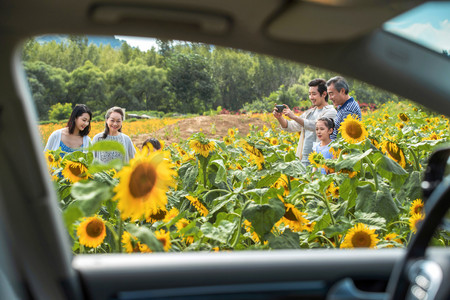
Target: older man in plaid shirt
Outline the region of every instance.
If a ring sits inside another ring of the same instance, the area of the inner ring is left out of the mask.
[[[337,113],[335,121],[335,126],[334,131],[330,137],[333,140],[335,140],[339,131],[339,128],[341,124],[349,114],[358,116],[361,121],[361,112],[360,108],[358,104],[349,94],[349,87],[347,81],[341,76],[337,76],[332,78],[327,81],[327,90],[329,97],[337,109]]]

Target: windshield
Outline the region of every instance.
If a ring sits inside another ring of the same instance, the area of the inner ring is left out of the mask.
[[[136,39],[127,37],[47,36],[29,40],[23,51],[23,63],[39,118],[44,152],[74,253],[217,251],[262,249],[367,248],[406,247],[424,215],[420,189],[420,176],[433,149],[448,140],[448,117],[431,112],[404,99],[354,79],[338,77],[332,72],[240,50],[176,41],[150,40],[150,46],[133,44]]]
[[[384,29],[390,32],[415,42],[446,56],[450,56],[450,2],[428,2],[417,7],[386,22],[383,26]]]

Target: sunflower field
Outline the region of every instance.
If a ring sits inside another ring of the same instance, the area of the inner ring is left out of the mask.
[[[88,153],[76,152],[64,155],[59,151],[50,151],[45,153],[65,224],[71,239],[73,253],[220,251],[255,249],[372,248],[406,247],[425,214],[420,188],[421,177],[431,152],[449,141],[449,119],[444,116],[435,115],[410,104],[389,102],[374,112],[364,114],[362,122],[349,117],[342,124],[337,140],[331,144],[334,158],[327,160],[317,153],[312,153],[309,158],[312,166],[305,168],[294,155],[299,136],[282,131],[271,114],[264,117],[272,122],[272,126],[258,128],[252,125],[249,135],[243,136],[233,127],[222,140],[210,140],[202,133],[197,133],[184,143],[168,145],[161,151],[151,151],[145,147],[126,166],[120,161],[113,161],[107,165],[100,165],[93,160],[93,151],[124,151],[121,145],[110,142],[100,142],[90,147]],[[448,235],[438,231],[433,238],[434,245],[449,246]],[[323,167],[328,174],[320,173]]]

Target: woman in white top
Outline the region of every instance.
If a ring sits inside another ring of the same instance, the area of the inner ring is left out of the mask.
[[[45,147],[44,151],[62,149],[61,157],[65,155],[65,153],[70,153],[76,151],[81,151],[86,152],[91,140],[88,135],[91,128],[90,122],[92,117],[92,113],[86,105],[82,104],[77,104],[74,108],[69,119],[66,127],[55,131],[51,134]]]
[[[123,157],[121,153],[116,151],[98,151],[94,152],[94,158],[102,163],[107,163],[114,159],[120,158],[126,163],[128,163],[130,159],[134,158],[136,151],[132,142],[130,138],[126,135],[121,132],[122,128],[122,124],[124,117],[124,113],[121,107],[111,107],[107,112],[105,116],[105,131],[94,136],[93,141],[94,144],[99,141],[106,140],[112,141],[116,141],[120,143],[124,146],[125,150],[125,157]]]

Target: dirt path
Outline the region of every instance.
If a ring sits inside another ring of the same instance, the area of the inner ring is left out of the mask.
[[[258,118],[254,118],[244,115],[220,115],[216,116],[201,116],[188,119],[184,119],[174,124],[165,127],[152,134],[143,134],[132,138],[133,143],[139,148],[141,148],[143,142],[150,137],[154,137],[165,142],[166,146],[172,143],[178,143],[181,141],[189,139],[193,134],[199,132],[201,128],[203,132],[208,138],[221,139],[226,135],[229,128],[237,128],[239,132],[239,136],[243,137],[247,135],[250,128],[249,124],[253,124],[262,129],[263,125],[269,126],[270,124]]]

